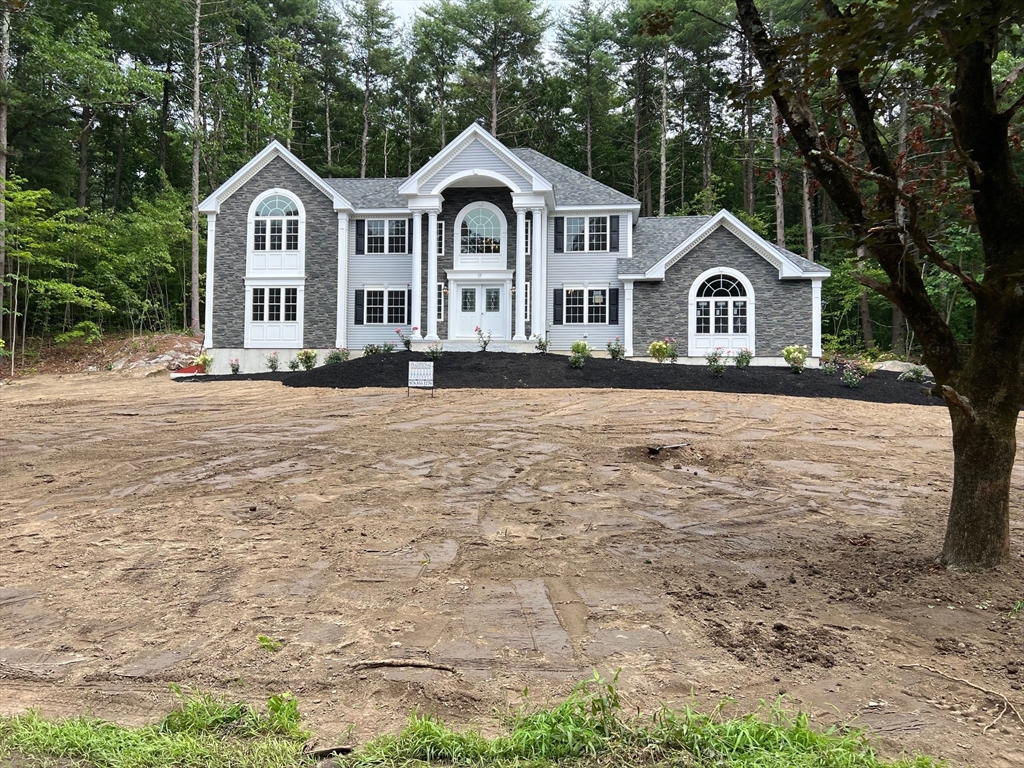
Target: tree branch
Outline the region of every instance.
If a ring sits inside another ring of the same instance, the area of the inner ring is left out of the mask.
[[[965,163],[970,171],[976,174],[980,180],[983,176],[983,172],[978,163],[974,160],[963,146],[956,131],[953,119],[949,112],[937,105],[925,103],[922,103],[915,107],[913,111],[918,112],[926,111],[936,114],[945,122],[949,125],[954,147],[957,153]]]
[[[1024,61],[1022,61],[999,83],[995,90],[995,99],[997,103],[1009,90],[1024,72]]]
[[[855,273],[851,276],[860,284],[875,291],[892,303],[896,303],[896,298],[892,286],[875,279],[862,274]]]

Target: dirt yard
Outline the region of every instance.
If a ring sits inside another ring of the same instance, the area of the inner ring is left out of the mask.
[[[358,742],[401,725],[414,706],[457,724],[492,725],[494,706],[561,699],[578,680],[621,668],[621,688],[630,707],[712,705],[728,695],[743,712],[784,694],[825,724],[853,717],[876,733],[885,752],[924,751],[961,766],[1024,766],[1024,728],[996,693],[1006,695],[1024,716],[1024,613],[1010,615],[1024,591],[1024,462],[1014,471],[1012,562],[981,577],[942,570],[932,563],[940,546],[952,472],[948,417],[942,408],[718,393],[603,390],[473,390],[441,391],[292,389],[275,382],[182,383],[101,372],[27,378],[0,388],[0,712],[36,707],[49,716],[87,713],[135,724],[168,710],[170,681],[253,701],[284,689],[297,694],[311,728],[324,738]],[[359,662],[384,659],[428,661],[455,669],[353,668]],[[650,459],[646,446],[689,443]],[[259,634],[282,641],[276,653],[260,647]]]

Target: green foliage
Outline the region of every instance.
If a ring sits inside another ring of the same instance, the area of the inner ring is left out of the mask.
[[[574,355],[578,355],[585,358],[592,356],[592,351],[588,343],[582,340],[574,340],[570,346],[570,352]]]
[[[438,342],[430,345],[425,352],[426,356],[431,360],[436,361],[441,359],[444,351],[443,345]]]
[[[620,339],[617,337],[613,340],[609,340],[606,344],[607,351],[610,358],[617,361],[623,359],[626,351],[624,345]]]
[[[261,648],[269,652],[276,652],[282,648],[282,643],[274,638],[264,635],[258,635],[257,640]]]
[[[752,351],[746,348],[742,348],[735,354],[735,366],[738,368],[745,368],[749,366],[753,358],[753,354]]]
[[[551,342],[546,336],[536,335],[533,337],[536,341],[535,348],[541,354],[547,353]]]
[[[925,379],[927,371],[925,367],[914,365],[909,368],[898,375],[897,379],[901,381],[906,381],[914,383],[922,383]]]
[[[232,374],[236,375],[240,373],[240,363],[238,357],[230,360],[229,364],[230,368]]]
[[[859,387],[861,382],[865,376],[861,367],[859,367],[855,361],[849,361],[844,364],[840,378],[842,383],[846,386],[851,388],[855,388]]]
[[[569,357],[568,361],[570,367],[577,369],[582,368],[585,364],[588,355],[581,354],[573,352]]]
[[[826,765],[847,768],[935,768],[940,764],[926,757],[908,758],[891,762],[878,759],[863,733],[843,727],[820,731],[812,727],[805,712],[791,712],[778,705],[736,718],[723,717],[724,703],[709,716],[687,708],[681,711],[662,709],[650,717],[624,715],[615,684],[595,675],[594,679],[579,685],[565,701],[550,709],[528,710],[524,708],[507,719],[507,732],[490,740],[476,731],[455,731],[433,718],[414,714],[405,729],[396,736],[381,736],[338,762],[344,768],[403,765],[411,768],[433,764],[503,768],[553,768],[572,764],[581,768],[615,765],[624,768],[659,765],[746,766],[753,768],[818,768]]]
[[[194,358],[193,364],[204,368],[204,370],[209,368],[212,364],[215,358],[209,354],[204,349],[198,356]]]
[[[378,354],[389,354],[393,353],[395,349],[395,345],[391,343],[385,343],[383,344],[366,344],[363,349],[362,354],[364,357]]]
[[[808,348],[804,345],[791,345],[783,348],[783,357],[785,361],[795,373],[801,373],[808,357]]]
[[[300,360],[296,357],[288,361],[287,365],[290,371],[298,371],[300,367]]]
[[[310,370],[316,366],[318,355],[317,351],[314,349],[303,349],[296,354],[296,358],[304,370]]]
[[[279,357],[278,352],[275,351],[268,355],[266,359],[266,365],[268,369],[272,372],[276,372],[279,367]]]
[[[89,321],[83,321],[78,323],[69,331],[56,335],[54,341],[59,344],[69,344],[73,342],[80,341],[89,344],[102,340],[102,332],[100,328],[96,323]]]
[[[669,358],[671,351],[670,346],[667,340],[657,340],[650,343],[648,349],[648,354],[660,364]]]
[[[708,368],[715,377],[720,377],[724,375],[726,366],[723,358],[724,352],[723,348],[719,347],[707,353],[705,357]]]
[[[331,365],[346,362],[350,356],[349,350],[342,348],[340,349],[334,349],[328,352],[324,360],[324,365]]]
[[[209,694],[193,693],[172,685],[172,691],[178,702],[177,707],[157,724],[128,728],[104,721],[85,717],[48,721],[35,711],[12,717],[0,717],[0,753],[12,750],[44,763],[62,764],[69,761],[101,768],[170,768],[178,766],[202,766],[210,768],[297,768],[301,761],[302,745],[310,735],[301,728],[297,701],[288,694],[271,696],[266,703],[266,712],[262,713],[246,704],[229,702]]]

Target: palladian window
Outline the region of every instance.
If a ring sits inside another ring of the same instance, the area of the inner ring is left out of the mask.
[[[740,281],[730,275],[718,274],[705,281],[697,290],[696,315],[696,334],[724,334],[742,334],[747,332],[747,303],[746,290]]]
[[[253,223],[253,249],[257,251],[295,251],[299,249],[299,211],[294,202],[284,195],[270,195],[258,206]]]
[[[501,252],[501,223],[497,215],[489,209],[479,208],[468,213],[464,218],[461,225],[461,254],[497,254]]]

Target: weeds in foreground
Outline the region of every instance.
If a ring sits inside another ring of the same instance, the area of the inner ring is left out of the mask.
[[[398,735],[378,737],[350,755],[336,759],[339,768],[458,766],[477,768],[847,768],[938,768],[941,764],[925,756],[888,761],[877,758],[863,732],[840,727],[821,732],[811,727],[806,714],[787,710],[779,702],[738,718],[723,717],[724,702],[708,716],[688,707],[678,712],[663,708],[650,717],[624,714],[615,679],[607,682],[596,674],[593,679],[579,685],[565,701],[550,709],[514,711],[503,720],[508,732],[491,740],[472,730],[456,731],[430,717],[414,714],[406,728]],[[50,722],[34,712],[13,717],[0,717],[0,763],[13,753],[45,764],[69,762],[97,768],[235,768],[303,768],[313,763],[301,753],[309,734],[301,729],[298,702],[287,693],[269,698],[264,712],[208,694],[196,694],[171,686],[179,705],[159,723],[133,729],[86,717]]]
[[[935,768],[940,764],[925,756],[889,762],[877,758],[862,731],[835,728],[822,732],[811,728],[806,714],[786,711],[781,705],[763,707],[756,712],[736,719],[722,718],[721,706],[708,716],[688,708],[681,711],[662,709],[649,718],[624,716],[615,681],[607,682],[596,675],[592,680],[578,686],[566,701],[550,710],[520,711],[507,719],[508,734],[489,739],[474,731],[454,731],[434,718],[413,714],[407,727],[398,735],[380,737],[338,762],[342,768],[368,768],[372,766],[423,766],[430,764],[500,768],[553,768],[561,766],[633,768],[641,766],[710,768],[720,766],[751,768]]]
[[[45,720],[35,711],[13,717],[0,718],[0,760],[12,752],[38,759],[41,763],[72,761],[76,764],[98,768],[157,768],[187,766],[210,768],[293,768],[302,764],[302,748],[309,735],[299,725],[298,702],[288,694],[273,696],[267,701],[266,711],[262,713],[244,704],[227,702],[212,695],[190,693],[172,685],[179,706],[158,723],[137,728],[127,728],[105,721],[84,717],[55,721]]]
[[[261,648],[269,652],[278,652],[282,647],[282,643],[274,638],[264,635],[257,635],[257,641]]]

